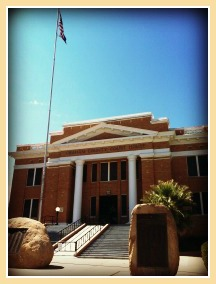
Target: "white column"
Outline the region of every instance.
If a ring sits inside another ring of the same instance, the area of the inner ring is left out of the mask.
[[[81,160],[75,160],[76,166],[75,184],[74,197],[73,214],[73,223],[81,218],[82,198],[82,192],[83,174],[83,166],[85,161]]]
[[[129,220],[130,222],[131,213],[134,207],[137,203],[137,189],[136,172],[136,160],[137,156],[133,155],[129,155],[131,156],[128,156],[128,162],[129,180]]]

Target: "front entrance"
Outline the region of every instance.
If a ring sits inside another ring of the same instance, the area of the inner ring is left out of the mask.
[[[99,216],[100,222],[108,223],[112,224],[116,224],[118,223],[117,204],[117,195],[110,195],[108,196],[100,196],[99,207]]]

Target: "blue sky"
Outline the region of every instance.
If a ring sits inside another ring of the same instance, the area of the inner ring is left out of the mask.
[[[155,118],[168,117],[170,121],[170,127],[194,126],[208,124],[208,16],[207,9],[191,8],[128,8],[122,9],[69,8],[61,9],[67,46],[59,36],[57,46],[50,131],[62,130],[62,124],[83,120],[145,112],[152,112]],[[45,8],[10,8],[8,12],[8,116],[9,151],[14,151],[17,144],[38,143],[46,141],[46,134],[53,56],[57,9]]]

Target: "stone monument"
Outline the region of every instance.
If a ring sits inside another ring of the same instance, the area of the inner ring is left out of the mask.
[[[179,255],[178,238],[176,224],[171,212],[163,205],[143,204],[139,204],[134,207],[132,214],[129,237],[129,266],[131,275],[138,276],[173,276],[177,274],[179,263]]]

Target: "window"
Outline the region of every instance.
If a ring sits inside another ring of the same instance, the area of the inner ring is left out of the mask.
[[[84,164],[83,171],[83,182],[86,182],[87,180],[87,164]]]
[[[196,156],[190,156],[192,157],[187,157],[188,171],[188,175],[191,176],[196,176],[198,175],[197,170],[196,160]]]
[[[92,164],[92,182],[96,182],[97,180],[97,164]]]
[[[113,180],[117,180],[117,162],[111,162],[110,165],[110,180],[112,181]]]
[[[192,208],[192,213],[195,214],[202,214],[200,215],[208,214],[208,193],[206,192],[196,192],[198,193],[193,193],[193,198],[194,204]]]
[[[42,168],[35,168],[33,169],[29,169],[28,171],[27,182],[27,186],[32,186],[41,185],[42,172]]]
[[[110,181],[117,180],[118,175],[117,166],[117,162],[111,162],[107,163],[101,163],[101,181]]]
[[[26,199],[24,203],[23,217],[31,218],[33,219],[37,219],[38,217],[38,213],[39,199]]]
[[[127,216],[127,195],[121,195],[121,216]]]
[[[91,214],[89,214],[93,217],[96,216],[96,197],[91,197]]]
[[[126,180],[126,161],[121,161],[121,180]]]
[[[108,181],[108,163],[101,163],[101,181]]]
[[[207,176],[208,174],[208,157],[207,155],[203,155],[201,156],[191,156],[187,157],[188,173],[189,176]]]

